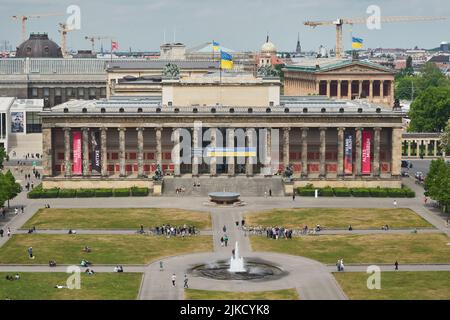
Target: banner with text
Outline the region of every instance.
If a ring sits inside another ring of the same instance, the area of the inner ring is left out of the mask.
[[[353,172],[352,160],[353,142],[353,137],[352,133],[347,132],[346,134],[345,132],[344,143],[344,173],[347,174],[352,174]]]
[[[78,175],[76,174],[81,175],[82,173],[82,154],[81,135],[81,131],[74,131],[73,134],[73,174]]]
[[[100,135],[100,131],[91,131],[91,138],[92,154],[91,161],[92,171],[97,171],[99,174],[101,171],[101,158]]]
[[[362,174],[370,174],[371,172],[371,146],[372,132],[368,131],[363,131],[362,134]]]

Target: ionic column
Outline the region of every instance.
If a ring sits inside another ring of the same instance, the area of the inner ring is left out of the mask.
[[[369,97],[371,101],[373,98],[373,80],[369,80]]]
[[[290,162],[289,155],[290,150],[289,149],[290,136],[289,134],[290,128],[283,128],[283,162],[285,169],[288,167]]]
[[[399,176],[401,173],[401,150],[402,132],[402,128],[393,128],[392,131],[392,140],[391,145],[392,143],[391,156],[392,156],[391,163],[391,175],[394,176]]]
[[[254,136],[255,129],[253,128],[248,128],[246,131],[247,142],[247,146],[249,149],[254,147],[253,134]],[[248,176],[252,176],[253,174],[253,158],[255,158],[251,156],[247,156],[246,159],[246,175]]]
[[[384,98],[384,80],[381,80],[380,83],[380,96],[383,100]]]
[[[125,134],[126,128],[118,128],[119,134],[119,164],[120,168],[119,173],[120,171],[120,177],[124,177],[126,176],[125,157]]]
[[[374,147],[373,158],[372,175],[377,177],[380,176],[380,140],[381,128],[379,127],[375,127],[374,130]]]
[[[157,165],[159,165],[161,170],[162,170],[162,137],[162,132],[163,128],[159,127],[157,128],[155,128],[156,144],[156,157],[155,155]]]
[[[390,101],[393,101],[394,95],[394,83],[393,81],[389,81],[390,85],[390,90],[389,95],[390,95],[389,99],[390,97]]]
[[[307,159],[307,148],[308,144],[307,142],[308,128],[302,128],[301,140],[302,142],[302,155],[301,153],[302,169],[301,176],[306,178],[308,176]]]
[[[214,155],[213,157],[210,157],[210,176],[216,176],[217,172],[217,166],[216,168],[217,159]],[[215,128],[211,128],[211,141],[210,146],[215,149],[217,146],[217,129]]]
[[[108,176],[107,159],[107,128],[102,127],[100,130],[101,130],[101,175],[104,177]]]
[[[90,174],[89,169],[89,128],[82,128],[82,142],[83,152],[82,156],[83,168],[83,176],[87,176]]]
[[[425,147],[425,155],[424,155],[425,157],[428,156],[428,150],[429,142],[431,141],[426,140],[424,141]]]
[[[434,149],[433,154],[435,158],[437,155],[437,140],[434,140],[433,145]]]
[[[416,157],[419,158],[420,156],[420,151],[422,143],[422,140],[416,140]]]
[[[347,96],[348,99],[351,100],[352,94],[352,82],[351,80],[347,80],[348,85]]]
[[[407,153],[408,157],[411,157],[411,142],[412,142],[411,140],[407,140]]]
[[[43,128],[42,130],[43,144],[43,152],[42,159],[43,173],[42,171],[43,176],[53,176],[53,147],[52,142],[53,144],[52,135],[52,128]]]
[[[359,89],[357,90],[359,90],[358,95],[359,93],[359,98],[361,98],[362,94],[363,81],[362,80],[358,80]]]
[[[265,173],[268,175],[272,175],[272,158],[271,160],[272,153],[272,149],[271,128],[266,128],[266,156]]]
[[[171,160],[174,162],[174,175],[176,176],[180,176],[181,172],[180,167],[181,163],[180,154],[180,130],[178,129],[173,128],[173,137],[174,147],[173,149],[174,159]]]
[[[340,98],[342,97],[341,92],[341,82],[343,81],[339,80],[337,82],[337,98],[341,99]]]
[[[64,132],[64,139],[65,149],[64,156],[65,162],[64,160],[65,170],[65,176],[69,178],[72,174],[71,150],[72,147],[71,142],[71,129],[69,128],[63,128]]]
[[[326,91],[327,89],[326,95],[329,97],[331,97],[331,82],[330,80],[326,80]]]
[[[231,152],[234,154],[231,156],[226,157],[227,163],[227,171],[229,176],[233,176],[235,173],[234,153],[234,130],[235,129],[231,128],[226,130],[227,134],[227,139],[226,148],[227,152]]]
[[[355,162],[356,176],[361,176],[362,155],[362,128],[356,128],[356,141],[355,145],[356,149],[355,151],[356,157]]]
[[[199,138],[198,140],[199,132],[199,128],[195,127],[192,130],[192,145],[193,143],[192,152],[192,176],[198,176],[199,174],[199,158],[197,155],[198,150],[199,146]]]
[[[339,127],[341,128],[337,128],[338,132],[338,153],[337,157],[338,157],[337,173],[338,177],[340,176],[344,176],[344,150],[344,136],[345,128]]]
[[[326,175],[326,165],[325,161],[326,145],[326,128],[322,127],[320,129],[319,127],[320,135],[320,159],[319,176],[321,177],[325,177]]]
[[[138,150],[137,158],[138,162],[138,177],[145,177],[144,172],[144,138],[143,134],[144,128],[140,127],[138,127],[137,129],[136,127],[137,132]]]

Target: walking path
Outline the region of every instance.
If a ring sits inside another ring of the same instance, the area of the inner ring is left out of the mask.
[[[118,198],[69,199],[40,199],[30,200],[25,197],[27,193],[23,192],[10,202],[12,206],[25,206],[25,213],[9,216],[9,220],[1,226],[5,230],[9,226],[13,233],[26,233],[26,230],[20,230],[21,226],[48,202],[54,208],[130,208],[137,207],[182,208],[212,212],[212,230],[205,230],[200,233],[213,236],[214,252],[176,256],[163,259],[163,271],[160,271],[159,260],[147,266],[124,266],[125,272],[138,272],[144,274],[139,299],[184,299],[183,277],[192,266],[223,259],[229,259],[235,242],[239,242],[241,255],[248,258],[256,257],[278,264],[289,274],[281,279],[260,282],[246,281],[226,281],[212,280],[196,277],[189,277],[189,287],[206,290],[243,291],[262,291],[295,288],[302,299],[346,299],[346,296],[330,273],[335,271],[335,266],[330,266],[302,257],[269,252],[253,252],[248,238],[240,228],[236,227],[235,221],[241,221],[244,213],[279,208],[318,207],[387,208],[393,207],[391,198],[322,198],[296,197],[295,202],[289,197],[245,197],[246,206],[234,208],[204,207],[200,199],[177,197],[139,197],[126,200]],[[445,217],[424,206],[419,196],[414,199],[397,199],[398,207],[409,207],[433,225],[437,229],[419,229],[418,233],[428,233],[443,232],[449,235],[450,231],[445,225]],[[49,267],[41,265],[0,265],[0,272],[65,272],[66,266]],[[410,233],[411,229],[385,231],[379,230],[324,230],[318,234],[349,234]],[[450,271],[450,265],[424,265],[399,265],[400,271],[434,271],[439,270]],[[76,230],[80,234],[134,234],[137,230]],[[355,272],[365,272],[367,265],[346,265],[346,271]],[[112,272],[114,266],[93,265],[95,272]],[[55,234],[65,234],[66,230],[38,230],[38,233]],[[225,233],[230,239],[227,247],[221,246],[220,239]],[[418,192],[420,187],[405,178],[407,185]],[[174,272],[177,277],[177,283],[174,289],[171,283],[171,277]],[[393,265],[381,265],[382,271],[392,271]],[[7,240],[7,236],[0,239],[0,248]],[[226,232],[222,231],[225,225]]]

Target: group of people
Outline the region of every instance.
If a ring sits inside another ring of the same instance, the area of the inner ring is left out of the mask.
[[[185,188],[182,186],[180,187],[178,187],[174,190],[176,191],[176,195],[178,195],[184,192],[185,192]]]
[[[10,237],[11,236],[11,232],[10,227],[7,227],[7,237]],[[4,235],[4,231],[1,227],[0,229],[0,237],[3,237]]]
[[[6,277],[6,280],[12,281],[21,279],[20,278],[20,276],[17,272],[14,276],[10,275],[6,275],[5,279]]]
[[[116,265],[118,266],[114,267],[114,272],[123,273],[123,267],[120,265]]]
[[[336,265],[337,267],[337,271],[344,271],[344,266],[343,259],[341,259],[337,261]]]
[[[164,224],[161,226],[157,226],[153,229],[155,234],[158,235],[164,235],[168,237],[172,236],[176,236],[179,235],[183,237],[187,235],[189,236],[194,235],[198,232],[198,231],[195,226],[187,226],[186,224],[182,226],[172,226],[169,224],[166,225]],[[141,225],[140,233],[144,233],[143,225]]]
[[[172,286],[175,287],[176,287],[176,275],[174,272],[171,277]],[[188,283],[188,278],[186,274],[184,276],[184,288],[189,288]]]
[[[272,239],[278,240],[280,238],[288,239],[292,239],[293,230],[291,229],[286,228],[282,227],[274,227],[270,228],[266,228],[266,237]]]

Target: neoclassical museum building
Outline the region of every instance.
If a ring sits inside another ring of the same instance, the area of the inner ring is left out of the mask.
[[[160,96],[115,96],[100,100],[72,100],[44,110],[42,114],[44,188],[81,188],[149,186],[157,194],[164,190],[164,185],[173,179],[206,178],[219,184],[228,179],[258,179],[262,181],[281,180],[286,167],[292,169],[293,175],[286,184],[285,193],[291,192],[292,188],[309,184],[319,187],[327,186],[370,187],[401,187],[402,113],[395,108],[374,104],[364,100],[338,100],[323,96],[280,96],[280,79],[228,72],[222,72],[185,77],[161,78],[156,84],[161,92]],[[165,175],[162,183],[155,183],[152,178],[159,166]],[[134,93],[140,85],[139,79],[133,79]],[[146,78],[144,86],[153,85]]]

